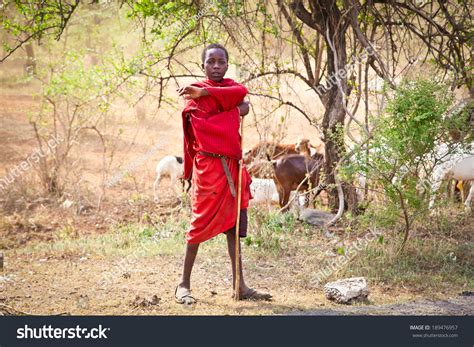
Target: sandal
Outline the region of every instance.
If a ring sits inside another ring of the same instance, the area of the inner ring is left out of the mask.
[[[240,293],[239,300],[243,300],[262,301],[272,301],[272,295],[268,293],[261,293],[251,288],[249,288],[249,290],[244,293]],[[235,298],[235,292],[232,297]]]
[[[177,303],[182,304],[191,305],[195,303],[196,303],[196,299],[191,295],[191,291],[189,289],[181,287],[180,288],[179,285],[176,287],[175,294],[175,299]]]

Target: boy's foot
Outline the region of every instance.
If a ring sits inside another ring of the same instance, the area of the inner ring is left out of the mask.
[[[268,293],[262,293],[255,290],[251,288],[247,288],[245,291],[240,293],[239,299],[242,300],[264,301],[271,301],[272,299],[272,295]],[[235,292],[233,295],[234,299],[235,297]]]
[[[191,295],[191,291],[187,288],[181,287],[179,285],[176,287],[175,294],[175,299],[177,303],[181,304],[192,305],[192,304],[196,303],[196,299]]]

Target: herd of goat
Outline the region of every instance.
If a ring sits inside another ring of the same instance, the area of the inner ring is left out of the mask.
[[[312,191],[312,198],[316,197],[322,189],[320,182],[320,172],[324,164],[324,150],[313,146],[308,139],[300,138],[296,144],[277,144],[269,142],[264,142],[256,145],[244,154],[244,162],[252,179],[251,190],[253,197],[253,203],[272,202],[278,202],[283,212],[288,209],[292,192],[297,191],[301,196],[295,201],[299,206],[306,205],[308,199],[303,196]],[[470,211],[472,199],[474,195],[474,143],[471,143],[471,151],[460,150],[448,151],[445,144],[438,145],[433,154],[434,158],[438,163],[428,180],[431,187],[430,209],[434,206],[435,194],[444,180],[451,179],[466,182],[471,182],[471,187],[468,196],[465,201],[466,210]],[[166,176],[170,177],[173,189],[176,189],[176,183],[183,171],[183,158],[169,155],[161,159],[156,168],[157,177],[153,186],[155,201],[159,203],[159,185],[162,177]],[[191,183],[187,182],[186,193],[190,188]],[[183,190],[186,182],[182,182]]]

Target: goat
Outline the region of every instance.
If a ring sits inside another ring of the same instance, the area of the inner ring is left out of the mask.
[[[271,201],[279,202],[278,192],[275,183],[272,179],[266,179],[252,178],[252,182],[250,186],[251,193],[253,197],[252,201],[255,203],[266,202],[273,202]]]
[[[434,156],[440,162],[434,169],[431,175],[431,193],[429,205],[429,209],[434,207],[435,197],[436,193],[439,189],[443,180],[448,179],[455,179],[465,181],[474,181],[474,142],[470,144],[471,148],[470,153],[465,153],[465,150],[461,147],[455,147],[454,150],[449,148],[449,146],[445,144],[438,145],[434,152],[435,152]],[[465,210],[470,212],[472,199],[474,192],[473,184],[471,184],[471,188],[468,196],[465,202]]]
[[[311,159],[311,150],[312,146],[310,143],[309,139],[303,138],[299,138],[297,141],[296,145],[295,143],[295,148],[299,153],[300,155],[304,155],[308,160]]]
[[[279,195],[279,203],[282,211],[286,211],[291,191],[299,188],[297,187],[301,184],[299,190],[306,190],[317,187],[319,186],[320,170],[323,164],[323,160],[320,153],[319,159],[308,159],[302,155],[288,155],[284,156],[279,159],[272,161],[274,168],[274,179]],[[321,189],[319,187],[315,197],[320,193]],[[306,178],[308,174],[310,178]]]
[[[468,156],[455,163],[453,163],[452,167],[437,177],[432,184],[432,194],[430,200],[430,207],[431,209],[434,205],[435,194],[440,187],[441,183],[443,179],[453,179],[465,181],[471,181],[471,187],[467,198],[464,203],[466,212],[470,212],[471,210],[472,199],[474,194],[474,156]]]
[[[295,145],[285,144],[276,144],[269,142],[261,143],[255,146],[244,155],[244,161],[247,165],[247,170],[252,177],[261,178],[271,178],[273,175],[273,169],[270,163],[271,160],[276,160],[284,155],[293,154],[299,154],[304,155],[309,159],[319,159],[320,155],[318,154],[322,149],[316,147],[311,144],[309,139],[305,138],[299,138]],[[316,153],[311,156],[311,149],[316,149]]]
[[[468,195],[464,203],[466,212],[471,212],[472,199],[474,194],[474,156],[470,156],[463,159],[455,165],[450,169],[447,175],[450,178],[454,178],[458,180],[466,181],[470,181],[471,185]]]
[[[319,160],[323,155],[324,157],[324,151],[322,148],[323,145],[316,147],[310,143],[310,140],[306,138],[299,138],[296,144],[295,145],[295,149],[300,155],[304,155],[308,160],[313,159]],[[311,149],[315,149],[316,150],[314,154],[311,154]]]
[[[157,177],[153,185],[154,196],[155,198],[155,202],[159,202],[159,197],[157,189],[158,188],[162,178],[166,176],[170,177],[171,184],[176,195],[176,184],[177,178],[183,175],[184,162],[182,157],[169,155],[162,158],[158,163],[156,167],[156,171]],[[186,189],[186,193],[190,190],[191,184],[188,179],[188,188]],[[184,189],[185,182],[183,180],[182,184]]]
[[[273,179],[268,179],[252,178],[252,182],[250,186],[252,197],[251,204],[268,203],[279,203],[279,196],[277,188]],[[297,201],[301,206],[304,202],[301,198]],[[294,192],[291,193],[293,196]]]
[[[295,149],[295,144],[277,144],[273,142],[267,142],[262,142],[256,145],[251,149],[244,154],[244,163],[248,165],[257,158],[265,158],[269,157],[273,160],[278,158],[284,155],[291,154],[297,154],[300,152]]]

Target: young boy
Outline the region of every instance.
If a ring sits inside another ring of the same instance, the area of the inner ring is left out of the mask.
[[[202,66],[208,79],[179,89],[179,95],[188,101],[182,113],[184,140],[184,178],[189,179],[192,175],[192,213],[191,226],[187,233],[187,243],[182,278],[175,292],[176,302],[186,304],[192,304],[196,301],[191,294],[190,276],[200,243],[222,233],[226,233],[229,255],[232,265],[233,283],[235,287],[235,227],[237,215],[237,203],[236,190],[240,159],[242,155],[239,130],[240,117],[249,113],[249,103],[243,100],[248,90],[242,85],[224,77],[228,67],[228,51],[220,44],[211,44],[202,51]],[[245,237],[247,226],[247,208],[250,197],[250,177],[244,168],[242,176],[241,213],[239,236]],[[267,300],[271,299],[271,295],[258,292],[246,286],[240,265],[240,299]]]

